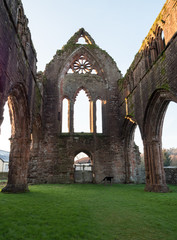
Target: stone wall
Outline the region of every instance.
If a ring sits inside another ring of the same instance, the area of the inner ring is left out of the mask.
[[[122,99],[121,107],[126,108],[126,118],[139,125],[144,145],[145,164],[146,172],[146,190],[151,191],[168,191],[165,181],[165,176],[163,168],[163,164],[161,138],[163,122],[164,116],[168,105],[170,101],[177,102],[176,94],[177,90],[176,80],[177,78],[177,71],[176,67],[177,59],[177,55],[173,53],[177,52],[177,24],[176,20],[177,12],[177,2],[173,0],[167,0],[163,8],[149,32],[142,45],[127,73],[123,79],[119,80],[119,88],[126,100]],[[129,134],[125,131],[128,138],[131,133],[131,127],[128,128]]]
[[[27,174],[31,137],[33,114],[33,105],[36,68],[36,54],[31,39],[31,35],[28,26],[28,20],[24,14],[23,7],[20,1],[16,0],[12,1],[8,0],[1,0],[0,3],[0,74],[0,126],[3,120],[4,104],[8,99],[9,111],[10,109],[12,136],[10,140],[11,142],[11,148],[9,170],[8,185],[2,190],[15,192],[18,191],[27,191]]]
[[[121,136],[121,125],[124,121],[124,115],[120,112],[119,107],[120,92],[118,91],[117,82],[121,77],[121,74],[112,58],[104,51],[97,46],[92,38],[84,29],[80,29],[68,42],[61,50],[57,51],[51,62],[47,66],[42,78],[43,90],[42,127],[43,137],[37,140],[36,147],[32,148],[33,154],[30,163],[29,178],[29,182],[38,183],[50,182],[51,183],[70,183],[74,181],[74,168],[73,170],[74,157],[80,152],[84,152],[92,157],[93,165],[94,182],[99,183],[106,176],[110,176],[114,177],[114,182],[119,183],[126,183],[126,176],[123,147],[124,149],[124,142]],[[74,130],[74,105],[77,95],[82,88],[85,91],[89,99],[90,105],[90,133],[76,133]],[[69,111],[68,115],[69,123],[69,133],[62,133],[62,100],[67,97],[69,104]],[[102,102],[102,111],[103,133],[98,135],[96,124],[96,102],[99,98]],[[88,44],[78,44],[77,41],[82,36],[87,36]],[[85,61],[89,67],[84,64],[80,70],[77,66]],[[83,73],[83,69],[87,70]],[[134,178],[132,174],[132,182]],[[91,73],[94,69],[94,74]]]
[[[167,185],[168,184],[173,184],[177,185],[177,167],[164,167],[166,178]]]
[[[177,87],[176,83],[177,75],[177,54],[177,20],[177,0],[167,0],[161,12],[149,32],[127,73],[123,78],[113,59],[104,51],[98,47],[90,35],[83,28],[76,32],[62,49],[57,51],[54,57],[43,72],[36,74],[36,56],[28,26],[28,21],[24,13],[21,1],[1,0],[0,9],[0,111],[0,126],[3,120],[4,103],[8,100],[11,117],[12,130],[10,159],[8,183],[3,192],[23,192],[28,190],[27,183],[27,170],[28,172],[28,182],[33,183],[74,183],[74,157],[81,151],[86,153],[92,160],[93,166],[94,182],[99,183],[106,176],[113,177],[114,183],[124,183],[137,182],[141,179],[139,171],[141,164],[134,148],[134,131],[137,124],[139,125],[144,145],[146,180],[146,191],[168,192],[163,165],[161,138],[164,115],[170,101],[177,101]],[[76,133],[74,129],[74,105],[77,95],[82,88],[89,98],[90,106],[90,134]],[[69,130],[67,134],[62,133],[62,102],[64,98],[68,98],[69,106],[68,116]],[[102,107],[103,133],[97,134],[96,117],[96,100],[101,99]],[[85,38],[87,44],[77,44],[80,37]]]

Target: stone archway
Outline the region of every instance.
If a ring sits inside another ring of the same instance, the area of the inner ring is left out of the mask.
[[[11,142],[11,146],[9,164],[8,184],[2,189],[2,192],[24,192],[28,191],[27,178],[28,163],[29,159],[30,143],[30,118],[27,101],[26,92],[22,84],[18,84],[12,88],[9,93],[8,102],[10,112],[11,124],[11,129],[12,127],[11,133],[12,135],[10,140]]]
[[[130,119],[125,119],[122,131],[123,136],[124,140],[124,150],[125,168],[125,183],[136,183],[140,182],[141,171],[140,168],[141,161],[140,160],[140,154],[139,149],[135,147],[136,145],[134,139],[135,130],[137,126],[138,126],[136,122],[132,121],[128,120]]]
[[[75,154],[74,163],[74,182],[77,183],[93,183],[93,161],[91,155],[88,151],[80,151]],[[79,154],[80,156],[77,160],[76,158]]]
[[[166,110],[170,101],[177,101],[173,95],[168,91],[163,89],[159,89],[153,93],[149,102],[146,109],[143,126],[143,131],[144,153],[145,164],[146,178],[146,184],[145,191],[162,192],[168,192],[168,187],[166,184],[165,173],[163,168],[162,147],[162,132],[163,122]]]

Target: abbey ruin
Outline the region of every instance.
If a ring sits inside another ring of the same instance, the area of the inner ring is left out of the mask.
[[[168,192],[163,166],[161,136],[164,115],[170,101],[177,102],[177,19],[177,0],[167,0],[165,4],[141,46],[124,78],[115,62],[106,52],[99,48],[86,30],[82,28],[71,37],[61,50],[57,51],[51,62],[47,64],[44,72],[36,72],[36,53],[32,41],[27,19],[25,15],[21,1],[17,0],[0,0],[0,115],[0,126],[3,121],[4,104],[8,99],[12,129],[10,159],[8,182],[2,192],[23,192],[28,191],[28,183],[34,184],[41,183],[75,183],[74,157],[82,151],[90,157],[92,165],[91,182],[99,183],[106,177],[112,177],[114,183],[129,183],[138,182],[139,174],[138,170],[140,163],[136,157],[136,151],[133,138],[135,127],[139,126],[143,141],[144,149],[146,180],[145,191]],[[90,133],[79,133],[74,131],[74,106],[78,93],[83,89],[88,96],[90,107]],[[63,133],[62,128],[62,115],[64,98],[68,103],[68,133]],[[101,100],[102,112],[102,132],[98,133],[97,129],[96,102]],[[79,38],[84,38],[87,44],[78,44]]]

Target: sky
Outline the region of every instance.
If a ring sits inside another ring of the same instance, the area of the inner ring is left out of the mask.
[[[29,27],[31,31],[32,38],[35,49],[36,49],[38,62],[37,63],[38,71],[44,71],[46,64],[50,62],[58,49],[61,49],[74,34],[78,30],[83,27],[92,37],[100,48],[107,51],[111,57],[115,60],[119,69],[122,73],[124,75],[129,67],[151,27],[163,6],[166,0],[93,0],[87,1],[79,0],[75,1],[71,0],[22,0],[26,16],[29,20]],[[175,142],[174,125],[173,126],[171,140],[166,136],[167,142],[163,144],[165,148],[174,147]],[[174,119],[177,119],[177,112],[172,108],[169,114],[169,120],[166,122],[170,122]],[[1,133],[0,140],[0,148],[5,147],[2,145],[5,141]],[[168,123],[167,125],[169,138],[169,130],[172,125]],[[135,139],[139,145],[141,141]],[[5,126],[6,130],[11,127]],[[9,133],[5,133],[6,137]]]

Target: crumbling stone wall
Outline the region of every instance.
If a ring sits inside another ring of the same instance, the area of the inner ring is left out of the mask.
[[[146,191],[168,192],[163,167],[161,144],[161,135],[164,115],[169,102],[176,101],[177,85],[176,86],[177,73],[176,67],[177,59],[177,36],[176,32],[177,28],[177,0],[167,0],[167,1],[148,34],[127,73],[123,79],[114,61],[108,54],[97,46],[92,38],[84,29],[80,29],[68,42],[62,49],[58,51],[43,73],[36,74],[36,56],[28,27],[28,21],[24,14],[22,5],[19,0],[0,0],[0,10],[0,126],[3,120],[3,112],[4,104],[8,100],[11,118],[12,130],[9,173],[7,186],[2,190],[6,192],[23,192],[28,190],[27,183],[27,170],[28,172],[28,182],[33,183],[74,183],[74,170],[73,165],[75,156],[82,151],[86,153],[91,157],[93,164],[93,178],[95,183],[100,183],[105,176],[113,176],[115,183],[127,183],[139,181],[139,172],[140,162],[136,155],[133,136],[135,127],[139,125],[144,145],[146,180]],[[85,90],[90,102],[91,121],[89,134],[79,133],[74,133],[74,121],[73,117],[75,100],[78,93],[81,89]],[[69,102],[69,134],[62,133],[62,102],[65,97]],[[96,99],[102,100],[103,133],[98,135],[96,127]],[[81,64],[79,73],[74,64],[83,57],[90,65],[85,66]],[[87,41],[84,45],[76,43],[81,36]],[[92,70],[96,70],[96,74],[92,74]]]
[[[174,101],[177,102],[176,94],[177,90],[176,82],[177,76],[177,72],[176,68],[177,58],[176,54],[174,54],[177,50],[177,37],[176,33],[177,27],[176,17],[177,13],[177,2],[173,0],[167,1],[148,34],[127,73],[123,79],[119,81],[119,88],[126,98],[126,102],[122,97],[122,107],[126,108],[126,117],[139,125],[144,145],[145,166],[146,172],[146,191],[161,191],[163,192],[168,191],[165,180],[165,176],[163,168],[162,148],[161,143],[161,137],[164,114],[170,101]],[[130,133],[131,127],[127,128]],[[163,36],[162,32],[164,32],[164,40]]]
[[[42,153],[36,154],[30,162],[33,169],[33,175],[29,170],[29,182],[73,182],[73,162],[76,152],[83,151],[89,152],[93,155],[95,182],[99,182],[103,179],[105,175],[109,175],[114,176],[114,182],[125,182],[125,170],[124,162],[122,158],[123,154],[123,144],[120,138],[120,129],[114,128],[113,125],[117,126],[117,120],[120,121],[120,114],[117,109],[118,103],[117,81],[121,76],[112,59],[104,52],[96,46],[93,40],[82,28],[75,36],[68,41],[63,50],[59,51],[49,65],[47,65],[43,79],[44,91],[43,120],[43,139],[40,144]],[[93,119],[92,134],[75,134],[73,130],[72,118],[70,124],[70,133],[65,135],[61,134],[61,125],[62,99],[67,96],[70,101],[70,114],[72,115],[75,97],[80,89],[84,89],[93,103],[93,111],[95,111],[95,102],[98,97],[102,99],[103,103],[103,134],[96,134],[95,117],[94,113]],[[70,66],[76,58],[82,55],[86,56],[89,61],[94,63],[99,75],[87,74],[83,75],[75,73],[71,74],[66,74]],[[81,34],[87,35],[92,45],[81,46],[75,42]],[[108,123],[112,119],[112,126]],[[37,161],[38,156],[43,156]],[[38,166],[34,163],[38,161]]]
[[[42,112],[43,112],[42,122],[43,136],[40,142],[41,149],[38,148],[38,154],[31,159],[30,163],[33,174],[29,170],[29,181],[33,183],[39,182],[42,183],[48,182],[53,183],[69,183],[74,182],[74,170],[73,165],[76,154],[82,151],[91,154],[93,161],[93,166],[94,182],[100,183],[105,176],[114,176],[114,182],[125,182],[125,166],[123,158],[123,143],[121,137],[121,114],[118,109],[119,93],[117,90],[117,81],[121,78],[121,74],[112,58],[104,51],[99,48],[91,37],[84,29],[80,29],[68,42],[61,50],[57,52],[53,59],[46,67],[43,77],[43,99],[44,99]],[[89,98],[91,110],[91,133],[75,133],[73,124],[74,118],[74,104],[76,96],[81,89],[85,90]],[[91,64],[91,68],[96,69],[97,75],[90,72],[84,74],[76,72],[70,73],[68,71],[76,61],[83,57]],[[66,97],[69,101],[69,133],[62,133],[62,101]],[[96,99],[101,99],[102,103],[103,125],[103,133],[99,135],[96,131]],[[77,43],[77,41],[82,35],[89,43],[82,45]]]
[[[17,0],[12,1],[8,0],[1,0],[0,3],[0,126],[3,120],[4,103],[8,100],[12,128],[10,160],[9,166],[8,185],[1,191],[8,192],[21,192],[28,190],[27,183],[27,173],[29,156],[30,146],[30,138],[33,114],[33,102],[36,68],[36,56],[28,26],[28,21],[24,14],[21,2]]]

